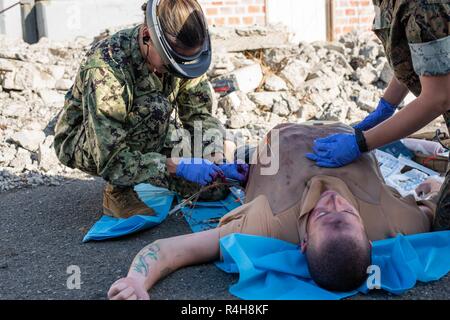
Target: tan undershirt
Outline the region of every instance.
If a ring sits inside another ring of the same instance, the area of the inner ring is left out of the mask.
[[[358,210],[370,240],[374,241],[392,237],[398,234],[412,234],[430,232],[431,222],[416,203],[413,197],[403,198],[397,198],[394,192],[387,194],[382,194],[382,201],[385,201],[385,205],[375,205],[362,201],[354,196],[343,181],[338,178],[327,176],[317,176],[309,181],[307,190],[301,200],[291,208],[279,214],[274,214],[266,197],[262,194],[250,202],[232,211],[221,219],[219,232],[221,238],[229,234],[236,233],[249,234],[270,237],[290,242],[298,245],[306,234],[306,225],[308,216],[317,203],[322,193],[328,190],[336,191]]]
[[[373,155],[366,155],[355,163],[343,168],[335,169],[318,168],[303,156],[310,148],[314,138],[329,134],[329,128],[336,132],[348,130],[346,126],[313,128],[309,126],[295,124],[280,126],[280,145],[271,147],[272,151],[279,150],[281,167],[275,176],[265,176],[258,174],[261,164],[253,165],[247,191],[246,204],[234,210],[223,217],[219,225],[220,238],[232,233],[242,233],[270,237],[298,244],[305,237],[307,217],[318,201],[322,193],[328,189],[336,191],[348,201],[358,210],[370,240],[378,240],[393,237],[400,233],[411,234],[429,232],[431,227],[431,219],[420,209],[413,196],[402,198],[398,192],[384,183]],[[435,205],[429,201],[420,204],[426,205],[435,213]]]

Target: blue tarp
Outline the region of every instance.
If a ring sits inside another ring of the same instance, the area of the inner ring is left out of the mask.
[[[94,241],[99,241],[111,239],[124,236],[137,232],[145,230],[158,225],[166,219],[175,196],[175,193],[166,189],[160,188],[147,184],[142,184],[135,187],[135,190],[144,203],[155,210],[156,214],[155,216],[136,216],[126,219],[121,219],[108,216],[103,216],[91,229],[86,235],[83,240],[83,242]]]
[[[198,232],[210,229],[216,227],[219,219],[229,212],[240,206],[241,204],[238,197],[231,193],[225,200],[214,202],[197,202],[194,208],[185,207],[182,210],[184,217],[193,232]]]
[[[238,234],[234,234],[221,239],[220,244],[224,261],[217,265],[226,272],[239,273],[239,282],[229,289],[232,294],[242,299],[258,300],[262,299],[273,300],[279,299],[286,300],[335,300],[345,298],[361,292],[366,294],[369,290],[366,283],[357,291],[345,293],[330,292],[320,288],[310,279],[305,257],[300,251],[298,246],[289,243],[274,239]],[[450,231],[405,236],[399,235],[395,238],[374,242],[372,260],[373,266],[378,266],[380,271],[381,289],[398,295],[414,287],[417,281],[426,282],[438,280],[450,272]]]

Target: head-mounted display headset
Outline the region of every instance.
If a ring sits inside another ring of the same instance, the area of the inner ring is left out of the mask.
[[[147,25],[153,45],[171,73],[178,77],[190,79],[196,78],[206,73],[211,64],[212,56],[211,47],[211,43],[208,30],[206,29],[205,41],[200,51],[195,56],[184,56],[176,52],[169,44],[161,28],[161,24],[158,16],[157,15],[157,9],[161,0],[149,0],[147,3],[146,15],[147,21]]]

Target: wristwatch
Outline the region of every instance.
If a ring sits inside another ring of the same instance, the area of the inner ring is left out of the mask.
[[[356,142],[361,153],[369,152],[367,144],[363,131],[359,129],[355,129]]]

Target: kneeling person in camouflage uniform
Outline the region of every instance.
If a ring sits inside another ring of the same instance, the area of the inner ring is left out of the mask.
[[[154,211],[146,206],[137,196],[132,187],[141,183],[150,183],[170,188],[185,197],[197,193],[201,186],[209,184],[217,177],[222,175],[230,179],[245,180],[246,167],[234,164],[221,165],[202,158],[171,157],[172,145],[170,139],[174,128],[170,119],[174,107],[185,129],[192,135],[194,131],[194,123],[201,123],[203,136],[207,130],[214,130],[224,137],[225,130],[218,120],[211,115],[212,103],[212,90],[206,76],[188,77],[173,72],[154,43],[154,38],[146,23],[131,29],[123,30],[95,44],[83,60],[74,84],[66,96],[64,108],[57,122],[54,146],[59,159],[65,165],[105,179],[108,183],[105,189],[103,201],[104,214],[125,218],[136,214],[153,215]],[[167,43],[181,56],[186,57],[196,55],[210,43],[204,16],[198,3],[194,0],[181,1],[171,0],[161,0],[156,10]],[[215,148],[215,158],[224,160],[224,152],[233,154],[234,143],[226,141],[221,149]],[[215,191],[204,197],[213,200],[225,196],[225,189]],[[148,15],[152,7],[152,2],[142,7]]]

